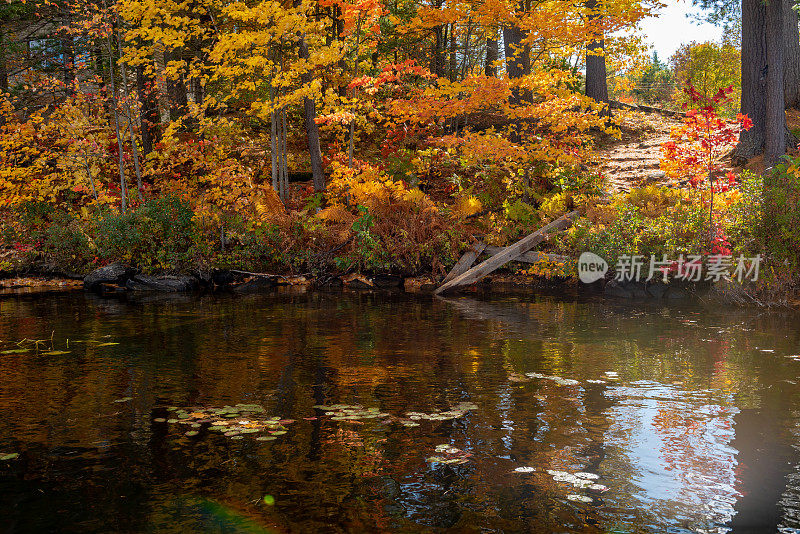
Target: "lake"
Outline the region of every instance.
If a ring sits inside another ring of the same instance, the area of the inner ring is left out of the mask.
[[[122,295],[110,298],[80,293],[0,298],[0,529],[4,532],[734,532],[800,532],[800,315],[718,307],[639,305],[587,298],[505,294],[447,298],[371,292],[279,292],[252,296]]]

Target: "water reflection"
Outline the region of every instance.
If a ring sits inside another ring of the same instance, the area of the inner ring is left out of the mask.
[[[381,530],[423,531],[724,532],[792,531],[800,526],[800,460],[797,448],[799,362],[784,356],[800,353],[797,316],[694,308],[629,308],[619,304],[524,297],[438,299],[386,294],[312,293],[240,297],[154,297],[112,300],[81,295],[0,299],[0,351],[23,339],[46,339],[69,354],[50,356],[34,353],[0,355],[0,452],[20,452],[19,459],[0,462],[0,526],[11,532],[84,531],[355,532]],[[268,416],[297,420],[273,441],[226,437],[198,422],[197,435],[187,436],[182,424],[156,422],[170,417],[167,407],[216,407],[238,403],[263,405]],[[393,418],[336,421],[313,407],[338,403],[357,404],[391,414]],[[479,407],[457,418],[402,424],[410,412],[432,414],[467,401]],[[426,461],[442,443],[472,455],[467,463],[449,465]],[[556,473],[596,473],[599,491],[576,486]],[[526,373],[578,380],[577,386],[550,378],[527,378]],[[533,473],[514,472],[520,466],[533,466]],[[265,494],[275,497],[275,506],[264,503]],[[589,503],[569,501],[576,493]]]

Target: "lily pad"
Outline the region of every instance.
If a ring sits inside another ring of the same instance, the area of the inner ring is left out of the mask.
[[[12,460],[18,458],[19,454],[20,453],[0,453],[0,461]]]

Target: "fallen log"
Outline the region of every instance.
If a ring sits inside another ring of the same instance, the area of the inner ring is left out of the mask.
[[[533,264],[543,260],[546,260],[559,263],[564,263],[572,259],[570,256],[554,254],[549,254],[536,251],[529,251],[519,256],[511,261],[515,261]],[[507,247],[486,246],[484,252],[490,256],[495,255],[502,251]]]
[[[476,282],[485,276],[509,262],[514,260],[531,249],[546,238],[548,233],[565,229],[571,225],[578,212],[572,211],[513,244],[462,274],[441,285],[434,293],[439,294],[460,286],[468,285]]]
[[[476,241],[471,248],[466,251],[442,281],[443,284],[468,271],[475,261],[484,251],[486,244],[479,241]]]

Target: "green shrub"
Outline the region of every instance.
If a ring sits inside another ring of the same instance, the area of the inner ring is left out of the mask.
[[[94,255],[89,238],[83,230],[79,220],[67,213],[62,212],[55,215],[52,222],[42,233],[41,250],[49,262],[62,269],[78,272],[83,272],[87,270],[93,261]]]
[[[729,209],[729,214],[731,221],[727,230],[733,249],[734,256],[741,254],[747,256],[763,251],[763,229],[762,225],[763,213],[763,177],[748,171],[743,171],[739,177],[738,189],[741,196]]]
[[[775,166],[769,174],[764,178],[763,241],[767,252],[778,259],[787,260],[796,267],[800,264],[800,157],[795,157]]]
[[[194,214],[189,204],[177,197],[164,197],[148,201],[135,210],[129,210],[125,215],[107,211],[101,214],[92,227],[99,258],[105,261],[123,261],[140,268],[145,272],[160,271],[179,271],[192,266],[198,239],[198,230],[193,219]]]
[[[708,232],[706,218],[700,203],[686,201],[680,193],[664,188],[647,187],[633,190],[628,194],[617,198],[611,205],[598,207],[585,218],[579,220],[564,235],[562,245],[564,253],[592,251],[613,264],[621,255],[641,255],[648,259],[651,254],[659,258],[664,254],[674,258],[681,254],[699,254],[706,248]]]

